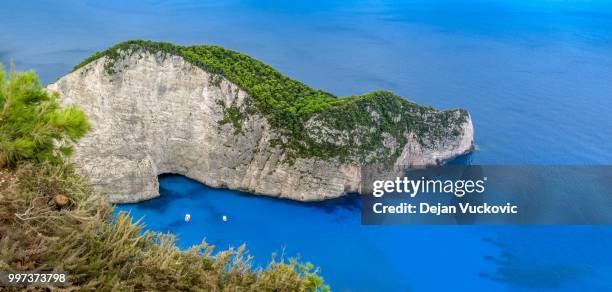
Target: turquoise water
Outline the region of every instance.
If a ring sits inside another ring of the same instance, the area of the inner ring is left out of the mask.
[[[120,1],[4,1],[0,13],[0,62],[13,61],[18,69],[35,69],[45,82],[52,82],[90,54],[122,40],[138,38],[169,41],[185,44],[219,44],[251,55],[312,86],[341,95],[359,94],[374,89],[389,89],[411,100],[441,108],[466,107],[473,115],[478,151],[460,159],[456,163],[487,164],[612,164],[612,156],[612,6],[612,1],[501,0],[323,1],[186,1],[146,1],[126,4]],[[146,217],[144,221],[152,230],[177,232],[182,246],[197,243],[203,238],[222,247],[246,242],[259,264],[266,262],[270,253],[284,248],[287,255],[298,255],[322,267],[324,277],[337,290],[425,290],[429,288],[496,288],[512,290],[562,289],[612,290],[612,227],[416,227],[360,226],[356,197],[318,204],[301,204],[207,188],[181,177],[162,177],[162,198],[138,204],[118,207]],[[182,219],[187,208],[193,217],[186,226]],[[219,214],[229,214],[229,223],[219,221]]]
[[[499,289],[520,290],[558,289],[572,291],[582,287],[592,290],[610,289],[612,272],[611,250],[612,229],[605,227],[491,227],[473,226],[452,227],[444,226],[360,226],[360,206],[358,197],[348,197],[321,203],[302,203],[250,195],[243,193],[210,188],[181,176],[161,176],[161,198],[132,205],[119,205],[118,210],[130,211],[134,217],[141,218],[152,230],[175,233],[178,237],[180,246],[185,248],[200,243],[203,239],[221,249],[246,243],[258,266],[265,265],[273,252],[310,261],[321,267],[323,275],[336,291],[405,291],[411,289],[421,291],[450,289],[455,290]],[[184,221],[185,213],[192,215],[189,224]],[[227,223],[222,220],[223,214],[228,217]]]

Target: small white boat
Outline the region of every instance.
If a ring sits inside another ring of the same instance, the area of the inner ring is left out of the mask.
[[[223,215],[222,218],[223,221],[226,222],[228,221],[228,219],[227,215]]]
[[[186,221],[184,222],[189,222],[191,217],[189,213],[188,212],[185,216],[184,220]]]

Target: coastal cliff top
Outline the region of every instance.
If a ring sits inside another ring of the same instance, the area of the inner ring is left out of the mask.
[[[327,92],[314,89],[300,82],[285,76],[270,66],[244,54],[213,45],[182,46],[164,42],[134,40],[120,43],[104,51],[96,53],[76,66],[75,71],[98,59],[105,58],[104,69],[108,75],[120,74],[122,69],[115,64],[125,57],[144,52],[162,56],[180,56],[186,61],[216,76],[222,76],[243,89],[253,97],[247,108],[224,104],[225,118],[219,122],[230,123],[235,127],[235,134],[240,134],[242,122],[253,113],[261,114],[280,134],[273,144],[286,149],[288,159],[315,157],[324,158],[336,158],[358,163],[384,162],[391,165],[399,155],[411,134],[426,148],[431,145],[460,135],[464,124],[469,118],[467,111],[460,109],[438,111],[431,107],[418,105],[387,91],[373,91],[359,96],[339,97]]]

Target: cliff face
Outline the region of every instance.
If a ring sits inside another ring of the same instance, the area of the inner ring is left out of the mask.
[[[114,72],[108,70],[109,57],[105,56],[92,61],[48,86],[49,90],[59,92],[61,103],[78,105],[88,116],[93,129],[76,146],[72,161],[77,164],[80,172],[102,193],[107,194],[111,202],[135,202],[159,196],[158,175],[166,173],[180,174],[214,187],[220,187],[260,194],[304,201],[321,200],[339,196],[348,191],[358,191],[360,180],[360,160],[354,152],[343,158],[299,157],[287,160],[288,150],[278,145],[284,138],[263,114],[249,110],[252,106],[252,95],[221,75],[210,73],[178,56],[159,53],[142,52],[135,54],[127,54],[114,61]],[[419,136],[417,130],[400,133],[406,140],[402,143],[389,134],[382,133],[385,153],[369,154],[370,160],[389,153],[398,153],[392,162],[395,166],[435,164],[472,150],[473,130],[469,115],[454,111],[447,116],[457,123],[435,136],[429,135]],[[314,114],[305,124],[308,134],[315,140],[325,140],[339,147],[349,147],[360,142],[355,139],[374,131],[373,127],[358,129],[335,129],[321,114]],[[228,109],[230,105],[239,112],[249,112],[241,118],[239,126],[228,121]],[[373,120],[386,113],[365,106]],[[432,108],[421,115],[425,118],[436,115]],[[358,157],[369,157],[367,152]],[[400,121],[402,117],[392,117]]]

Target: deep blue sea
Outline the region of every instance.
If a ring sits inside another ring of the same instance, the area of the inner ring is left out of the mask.
[[[145,39],[169,41],[182,44],[216,44],[248,54],[313,87],[341,95],[360,94],[373,89],[388,89],[414,101],[440,108],[467,108],[472,114],[475,128],[477,151],[455,162],[473,164],[612,164],[612,0],[466,0],[357,1],[347,0],[273,1],[269,0],[221,1],[89,1],[3,1],[0,10],[0,62],[13,61],[18,70],[35,69],[46,84],[58,78],[90,54],[127,39]],[[265,264],[273,251],[314,263],[335,291],[473,290],[491,289],[527,291],[548,289],[596,291],[612,289],[612,227],[593,227],[548,226],[544,227],[360,226],[359,199],[353,196],[323,203],[307,204],[247,195],[225,190],[212,189],[180,176],[161,177],[161,198],[137,204],[119,206],[118,210],[130,210],[152,230],[176,233],[183,248],[205,239],[221,248],[246,243],[257,264]],[[187,225],[182,218],[188,211],[193,218]],[[230,216],[228,222],[220,221],[223,214]]]

